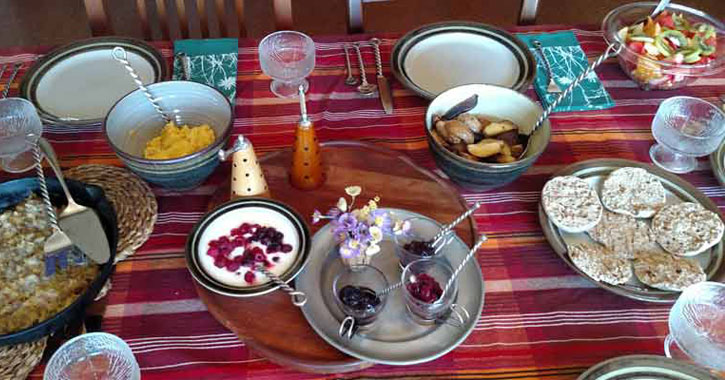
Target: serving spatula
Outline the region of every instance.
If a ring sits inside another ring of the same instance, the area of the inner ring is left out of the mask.
[[[40,148],[44,153],[62,188],[66,196],[68,203],[58,217],[58,223],[60,227],[70,239],[85,255],[98,264],[105,264],[110,258],[110,252],[108,240],[98,215],[90,208],[77,204],[70,193],[66,184],[58,161],[53,148],[47,140],[41,137],[38,141]]]
[[[45,178],[42,167],[42,156],[40,152],[40,148],[36,145],[33,151],[36,164],[36,173],[41,195],[46,208],[46,212],[52,231],[51,235],[46,240],[44,244],[45,270],[45,276],[52,276],[55,272],[57,266],[64,268],[67,266],[68,254],[73,248],[73,244],[70,239],[59,226],[57,220],[57,216],[51,202]]]

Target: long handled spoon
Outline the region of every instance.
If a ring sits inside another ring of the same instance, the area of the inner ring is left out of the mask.
[[[343,47],[345,55],[345,59],[347,75],[345,82],[346,85],[353,86],[357,85],[358,81],[353,75],[351,66],[349,48],[347,44],[346,43]]]
[[[474,205],[463,213],[453,221],[445,226],[433,237],[431,245],[435,247],[442,241],[443,237],[449,233],[460,223],[467,218],[481,206],[481,202],[476,202]]]
[[[294,306],[300,307],[304,306],[307,301],[307,297],[304,292],[298,291],[293,288],[276,275],[267,269],[261,263],[255,267],[255,270],[261,272],[284,291],[288,293],[291,297],[292,302]]]
[[[477,242],[469,252],[454,271],[452,275],[449,279],[444,288],[441,294],[441,298],[435,302],[439,302],[442,298],[454,283],[457,277],[465,266],[475,254],[480,247],[487,241],[487,236],[483,233]]]
[[[45,205],[46,212],[52,231],[51,235],[47,238],[44,244],[45,270],[45,276],[50,276],[54,274],[57,265],[64,269],[67,264],[67,253],[73,248],[73,244],[69,237],[59,227],[55,210],[51,203],[46,181],[42,166],[42,155],[40,151],[40,147],[36,145],[33,151],[35,162],[36,174],[42,199]]]
[[[550,115],[556,106],[557,106],[592,72],[607,59],[618,54],[622,48],[622,44],[610,44],[602,55],[599,57],[583,72],[547,106],[533,126],[529,134],[530,137],[523,152],[518,157],[525,157],[526,154],[531,145],[531,137]]]
[[[115,47],[112,51],[113,58],[117,61],[122,64],[137,86],[139,90],[143,93],[159,115],[164,119],[165,123],[168,123],[172,121],[167,112],[165,112],[156,99],[145,85],[138,74],[128,60],[127,53],[125,49],[121,47]]]
[[[366,75],[365,67],[359,42],[352,45],[355,50],[358,61],[360,68],[361,85],[357,87],[358,92],[364,95],[374,95],[377,88],[377,86],[368,82]]]
[[[10,88],[22,65],[22,63],[15,63],[13,70],[10,75],[8,79],[7,83],[4,88],[1,95],[0,94],[0,99],[6,98],[9,92]]]

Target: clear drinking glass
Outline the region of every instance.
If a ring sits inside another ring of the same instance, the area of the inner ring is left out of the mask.
[[[6,171],[16,173],[23,172],[32,168],[36,164],[31,151],[42,133],[42,124],[33,103],[21,98],[6,98],[0,100],[0,168]]]
[[[410,316],[417,322],[422,324],[445,323],[458,327],[463,327],[470,318],[469,312],[462,306],[454,303],[457,296],[458,285],[455,279],[449,289],[434,301],[420,300],[420,288],[414,289],[415,285],[424,281],[430,283],[430,277],[439,285],[440,291],[445,290],[446,284],[453,275],[454,271],[444,258],[424,258],[412,262],[404,268],[402,275],[403,290],[405,303]]]
[[[310,85],[305,78],[313,71],[315,64],[315,45],[310,37],[302,33],[294,31],[280,31],[267,35],[259,44],[259,58],[262,71],[273,79],[270,87],[272,92],[279,97],[297,97],[299,85],[303,85],[305,93]]]
[[[339,331],[340,335],[351,338],[358,328],[366,327],[372,324],[383,309],[388,295],[381,292],[389,286],[385,275],[375,267],[367,265],[357,265],[350,267],[345,266],[333,281],[334,300],[347,317],[342,321]],[[357,294],[346,293],[350,291]]]
[[[109,379],[118,380],[140,380],[140,369],[130,348],[123,340],[112,334],[98,332],[80,335],[63,344],[53,355],[47,364],[44,374],[44,380],[76,380],[80,379],[103,380]]]
[[[694,362],[718,371],[725,371],[725,284],[714,282],[701,282],[685,289],[676,301],[669,314],[669,328],[670,332],[665,341],[664,348],[665,354],[671,358]]]
[[[697,162],[695,158],[708,155],[717,149],[725,136],[725,113],[717,107],[706,101],[692,97],[678,96],[664,100],[660,105],[652,123],[652,134],[657,143],[650,148],[650,156],[653,162],[664,169],[676,173],[686,173],[695,169]]]

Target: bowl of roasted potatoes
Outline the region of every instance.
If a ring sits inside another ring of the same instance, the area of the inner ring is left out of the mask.
[[[520,176],[534,163],[547,147],[550,139],[550,125],[548,119],[532,134],[532,128],[543,111],[538,104],[519,92],[499,86],[480,84],[470,84],[452,88],[438,95],[429,105],[426,114],[425,125],[430,149],[437,164],[450,179],[463,187],[475,190],[485,190],[506,185]],[[474,96],[477,95],[475,105],[453,117],[450,111]]]

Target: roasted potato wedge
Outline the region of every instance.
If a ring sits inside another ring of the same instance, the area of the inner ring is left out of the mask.
[[[517,130],[516,125],[509,121],[503,121],[499,122],[493,122],[487,125],[484,129],[484,134],[488,137],[492,137],[497,136],[505,132],[508,132],[513,130]]]
[[[479,142],[475,144],[469,144],[467,147],[469,153],[477,157],[484,158],[493,156],[500,153],[505,145],[502,141],[494,139],[484,139]]]
[[[522,144],[519,144],[511,146],[511,155],[516,158],[519,158],[522,153],[523,153],[524,147]]]
[[[448,136],[447,141],[452,144],[464,142],[471,145],[474,141],[474,137],[473,133],[466,125],[461,122],[457,120],[452,120],[445,122],[445,128]]]

